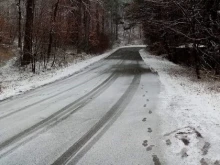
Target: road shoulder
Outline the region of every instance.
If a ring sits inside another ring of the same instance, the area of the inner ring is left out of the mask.
[[[220,93],[208,90],[208,86],[211,86],[210,83],[200,81],[192,78],[192,73],[184,68],[158,56],[153,56],[145,50],[141,50],[140,53],[145,63],[158,73],[163,89],[160,94],[160,97],[163,101],[163,105],[156,110],[159,116],[161,116],[162,128],[161,136],[163,136],[163,144],[167,145],[164,149],[164,159],[166,160],[166,164],[210,164],[219,163],[220,158],[219,154],[220,146],[220,140],[219,136],[220,132],[220,124],[219,120],[220,114],[219,109],[220,105],[218,100]]]

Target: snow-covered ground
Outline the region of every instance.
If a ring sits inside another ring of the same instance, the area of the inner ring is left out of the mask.
[[[0,93],[0,100],[6,99],[6,98],[20,94],[27,91],[38,87],[55,81],[61,79],[68,77],[84,69],[88,66],[108,56],[114,52],[118,50],[118,48],[117,48],[98,56],[91,55],[87,55],[82,58],[76,58],[72,63],[67,66],[62,68],[60,67],[45,71],[46,72],[41,72],[37,74],[34,74],[29,71],[21,71],[18,67],[14,65],[17,59],[16,57],[7,62],[7,63],[4,67],[0,68],[0,84],[1,88]]]
[[[1,141],[12,138],[12,142],[3,143],[3,152],[13,150],[5,158],[0,160],[6,164],[29,164],[34,161],[37,164],[50,164],[59,157],[63,153],[69,153],[70,145],[76,144],[80,141],[84,147],[70,160],[70,164],[77,162],[82,165],[89,164],[122,164],[130,165],[131,164],[167,165],[220,165],[220,156],[219,152],[220,146],[220,116],[218,99],[220,95],[216,90],[218,87],[218,83],[212,83],[201,80],[197,80],[191,70],[172,63],[160,57],[154,56],[142,49],[140,53],[146,64],[142,61],[128,60],[124,60],[123,64],[119,64],[120,76],[111,78],[112,71],[115,71],[115,64],[125,58],[106,59],[90,67],[97,68],[83,74],[80,73],[77,80],[74,76],[26,94],[20,97],[1,103],[0,125],[1,135]],[[51,82],[61,78],[66,77],[107,56],[120,48],[117,48],[106,54],[86,60],[62,69],[56,71],[45,73],[45,76],[41,75],[35,75],[27,79],[23,79],[17,83],[25,82],[24,86],[16,86],[15,89],[28,89],[30,84],[39,85]],[[110,76],[107,82],[106,88],[97,88]],[[114,116],[106,119],[106,114],[116,110]],[[79,111],[74,112],[74,115],[70,115],[79,105],[83,105]],[[91,94],[92,92],[100,89],[100,95]],[[84,143],[85,137],[89,138],[91,131],[94,135]],[[105,120],[103,126],[96,125]],[[138,70],[132,70],[138,63]],[[137,74],[139,69],[142,71],[141,76]],[[148,67],[157,73],[151,73]],[[125,56],[129,55],[129,51],[124,53]],[[55,121],[55,126],[50,128],[54,123]],[[107,71],[102,75],[103,70]],[[74,106],[66,109],[70,105]],[[29,141],[32,137],[36,137]],[[38,124],[43,121],[43,124]],[[55,117],[50,118],[51,115]]]
[[[80,57],[75,59],[72,63],[68,64],[68,66],[64,67],[60,67],[51,69],[44,72],[40,71],[39,73],[35,74],[29,71],[21,71],[16,65],[15,67],[15,63],[17,59],[16,57],[8,61],[6,65],[0,68],[0,100],[3,100],[10,97],[18,95],[30,90],[53,82],[70,76],[81,71],[87,67],[93,64],[98,61],[103,59],[107,57],[113,53],[121,48],[126,47],[130,47],[128,46],[120,46],[101,55],[96,56],[92,55],[87,55],[82,58]],[[143,45],[136,45],[139,46],[143,47]]]
[[[53,82],[70,76],[83,70],[88,66],[93,64],[98,61],[108,56],[121,48],[125,47],[129,47],[138,46],[143,47],[142,37],[140,39],[140,28],[136,27],[130,31],[131,30],[125,31],[123,30],[123,26],[119,26],[119,41],[114,44],[113,49],[99,56],[89,55],[84,54],[83,56],[77,55],[68,65],[64,67],[50,68],[44,72],[42,69],[38,69],[37,74],[34,74],[29,71],[24,71],[20,70],[16,65],[15,67],[15,62],[17,61],[17,57],[14,58],[8,61],[4,67],[0,67],[0,101],[10,97],[18,95],[30,90]],[[16,55],[19,52],[15,52]]]
[[[27,93],[19,97],[1,102],[0,107],[0,164],[14,165],[21,164],[51,164],[56,160],[55,164],[64,164],[65,160],[70,160],[69,164],[77,164],[88,165],[111,165],[152,164],[152,156],[147,153],[146,149],[142,144],[145,139],[156,131],[153,121],[157,121],[157,117],[149,112],[157,103],[160,86],[157,75],[150,72],[148,68],[141,59],[138,53],[138,48],[127,50],[121,50],[108,58],[96,63],[83,72],[60,81]],[[61,163],[56,163],[59,158],[63,159]],[[150,140],[148,144],[153,144]],[[65,153],[69,153],[67,158]],[[147,122],[146,117],[150,118]],[[71,151],[73,147],[75,151]]]
[[[219,89],[219,83],[212,83],[196,79],[191,70],[172,63],[167,60],[157,56],[153,56],[145,50],[141,50],[140,53],[146,64],[150,66],[152,70],[156,71],[158,74],[162,85],[162,89],[160,93],[160,98],[162,101],[162,105],[157,106],[156,112],[160,119],[159,123],[161,132],[160,138],[162,143],[157,145],[164,145],[163,158],[167,164],[190,165],[220,165],[220,159],[220,101],[219,103],[220,93],[215,89]]]

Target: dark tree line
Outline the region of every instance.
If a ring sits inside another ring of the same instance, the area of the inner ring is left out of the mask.
[[[150,49],[156,51],[160,54],[166,53],[170,59],[174,61],[180,58],[181,54],[189,54],[189,56],[185,56],[187,62],[191,61],[191,65],[195,66],[196,73],[199,79],[200,77],[200,69],[206,69],[215,70],[215,74],[219,74],[220,64],[219,66],[220,60],[220,11],[220,0],[148,0],[134,0],[134,1],[129,9],[128,14],[130,13],[130,19],[135,20],[143,25],[144,34],[146,43]]]

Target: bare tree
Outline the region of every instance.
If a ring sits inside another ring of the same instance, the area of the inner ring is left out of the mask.
[[[26,9],[26,16],[25,31],[24,42],[23,53],[23,57],[21,63],[22,66],[27,65],[31,63],[32,63],[33,67],[32,66],[32,71],[35,72],[34,62],[34,58],[32,53],[32,49],[33,43],[32,45],[33,39],[33,28],[34,14],[35,0],[27,0]]]
[[[22,20],[22,16],[21,5],[21,0],[18,0],[17,6],[18,8],[18,46],[21,50],[22,46],[22,30],[21,26],[23,26],[21,24]]]
[[[49,41],[47,55],[47,60],[49,61],[51,54],[52,47],[53,41],[54,28],[56,21],[57,14],[58,10],[58,5],[59,7],[60,0],[56,0],[58,1],[53,5],[52,9],[53,13],[51,17],[51,25],[49,35]]]

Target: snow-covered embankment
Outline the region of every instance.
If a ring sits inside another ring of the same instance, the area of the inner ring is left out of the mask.
[[[220,106],[219,97],[220,99],[220,93],[215,91],[210,91],[211,87],[216,86],[216,84],[201,80],[196,80],[195,76],[192,76],[193,72],[188,69],[173,63],[167,60],[157,56],[153,56],[145,50],[141,50],[140,53],[145,62],[150,68],[158,73],[162,85],[162,89],[160,94],[161,104],[155,112],[160,116],[161,137],[162,143],[167,143],[168,147],[165,147],[164,152],[164,160],[169,164],[181,164],[194,165],[203,164],[201,165],[210,164],[220,164]]]

